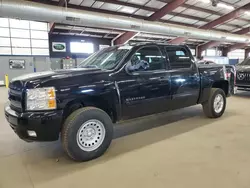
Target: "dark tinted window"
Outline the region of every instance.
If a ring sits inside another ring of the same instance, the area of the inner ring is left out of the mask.
[[[156,70],[165,69],[166,66],[165,59],[160,51],[158,47],[154,46],[150,46],[148,47],[144,47],[138,50],[134,55],[131,60],[132,65],[143,65],[137,70],[146,70],[144,71],[152,70]]]
[[[171,68],[174,69],[186,68],[190,68],[191,64],[191,60],[189,54],[184,48],[178,47],[168,47],[164,48],[166,49],[169,59]]]

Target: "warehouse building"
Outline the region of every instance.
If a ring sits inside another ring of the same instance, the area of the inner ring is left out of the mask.
[[[0,137],[0,188],[31,187],[80,187],[84,186],[99,187],[217,187],[250,187],[249,177],[250,131],[248,106],[250,98],[250,0],[23,0],[0,0],[0,90],[2,113]]]

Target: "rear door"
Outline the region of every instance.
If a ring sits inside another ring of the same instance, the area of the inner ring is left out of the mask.
[[[195,64],[191,54],[190,50],[184,47],[178,46],[167,46],[165,48],[170,66],[171,80],[171,91],[172,105],[173,109],[185,107],[193,105],[197,103],[199,97],[200,87],[200,78],[196,64]]]

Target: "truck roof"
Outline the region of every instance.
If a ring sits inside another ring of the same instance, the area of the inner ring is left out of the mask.
[[[153,44],[156,45],[173,46],[180,47],[180,46],[183,47],[189,47],[186,45],[182,45],[172,44],[165,42],[129,42],[126,44],[125,45],[135,46],[148,45],[152,44],[151,45]]]

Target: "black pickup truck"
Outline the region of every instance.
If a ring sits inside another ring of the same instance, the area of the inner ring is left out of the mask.
[[[113,136],[113,124],[119,121],[161,112],[178,109],[198,104],[202,104],[205,115],[211,118],[217,118],[223,115],[226,105],[226,98],[229,94],[229,83],[226,77],[225,66],[210,66],[198,67],[188,47],[184,45],[171,45],[151,43],[139,43],[141,44],[115,46],[104,49],[92,55],[83,62],[79,67],[74,69],[50,71],[21,76],[12,80],[9,85],[9,101],[5,107],[5,115],[7,120],[12,128],[20,138],[26,141],[53,141],[58,140],[60,135],[64,150],[71,158],[77,161],[86,161],[99,157],[106,151],[110,144]]]
[[[246,59],[240,63],[236,65],[236,84],[235,84],[236,86],[236,90],[239,90],[250,91],[250,58],[248,58]]]

